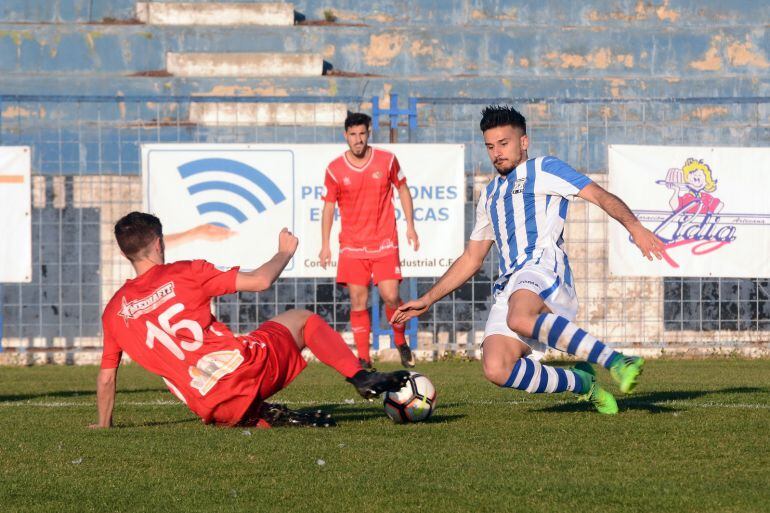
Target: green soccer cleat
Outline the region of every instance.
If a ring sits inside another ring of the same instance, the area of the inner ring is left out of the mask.
[[[625,394],[631,393],[634,389],[637,383],[637,378],[643,372],[644,359],[640,357],[633,357],[620,356],[610,367],[610,373],[612,377],[618,384],[621,392]]]
[[[591,372],[575,367],[571,369],[581,381],[582,385],[582,390],[588,390],[577,397],[581,401],[590,401],[600,414],[613,415],[618,414],[618,407],[615,399],[612,394],[605,390],[597,383],[594,375]]]
[[[580,361],[582,362],[579,362],[574,365],[574,369],[582,371],[587,373],[590,374],[595,377],[596,375],[595,369],[593,367],[590,363]]]

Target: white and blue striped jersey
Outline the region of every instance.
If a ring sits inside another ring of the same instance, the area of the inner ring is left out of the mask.
[[[476,211],[476,221],[470,240],[494,240],[499,253],[499,276],[494,285],[494,292],[503,290],[513,274],[529,263],[552,266],[554,271],[563,282],[572,285],[572,276],[567,256],[563,249],[563,231],[569,203],[591,180],[564,162],[554,157],[549,156],[530,159],[520,164],[505,177],[497,175],[482,192]]]

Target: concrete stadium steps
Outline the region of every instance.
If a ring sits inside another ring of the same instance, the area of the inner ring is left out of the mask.
[[[319,76],[323,74],[323,58],[320,54],[304,53],[291,54],[287,53],[244,53],[229,52],[183,53],[167,52],[166,57],[166,63],[165,70],[174,76],[187,77],[306,77]]]
[[[500,0],[410,0],[405,9],[403,1],[385,0],[373,0],[363,3],[358,0],[336,0],[332,2],[318,2],[314,0],[293,0],[294,9],[308,21],[324,20],[328,10],[337,20],[337,24],[363,23],[374,27],[385,25],[401,26],[408,25],[509,26],[568,27],[584,25],[625,27],[638,26],[672,27],[689,26],[711,27],[718,26],[765,26],[770,15],[770,5],[764,0],[737,0],[726,2],[718,0],[682,1],[672,2],[668,0],[607,0],[587,2],[576,2],[572,0],[520,0],[516,2]],[[44,23],[117,21],[124,22],[135,17],[136,0],[115,0],[95,2],[91,0],[4,0],[0,5],[0,20],[12,22],[40,22]],[[219,3],[263,3],[263,0],[219,0]],[[186,0],[190,3],[208,3],[212,0]],[[155,0],[154,4],[167,3]]]
[[[688,28],[666,31],[642,28],[634,30],[612,29],[597,31],[583,26],[560,32],[558,37],[550,37],[539,28],[518,29],[469,27],[459,31],[456,27],[423,28],[317,27],[200,27],[54,25],[34,25],[0,24],[0,71],[19,73],[105,72],[130,74],[165,70],[165,53],[233,52],[299,53],[316,52],[337,71],[392,77],[424,77],[517,75],[555,77],[610,76],[623,79],[656,76],[672,78],[723,76],[768,76],[770,72],[770,28],[728,28],[717,31]]]
[[[289,3],[238,3],[152,2],[136,2],[136,18],[140,23],[156,25],[196,25],[203,26],[207,25],[228,26],[250,25],[265,26],[293,26],[295,20],[293,5]]]
[[[379,0],[362,3],[358,0],[337,0],[327,3],[310,0],[294,0],[295,9],[309,20],[322,19],[331,14],[338,24],[353,23],[375,26],[388,25],[398,26],[415,25],[439,26],[448,24],[466,27],[470,26],[549,27],[602,26],[614,27],[627,26],[726,26],[739,25],[764,26],[770,14],[770,4],[763,0],[742,0],[727,2],[716,0],[691,1],[687,2],[663,0],[612,0],[581,2],[569,0],[520,0],[516,1],[494,0],[410,0],[405,9],[404,2]]]
[[[304,96],[336,98],[361,97],[368,101],[374,96],[379,96],[385,103],[390,93],[399,94],[403,103],[407,96],[421,97],[478,98],[606,98],[612,99],[637,98],[736,97],[770,96],[770,80],[753,77],[648,77],[640,78],[596,77],[547,77],[520,74],[515,76],[415,78],[373,77],[362,80],[327,75],[313,78],[267,78],[245,79],[219,78],[143,77],[128,77],[112,74],[78,74],[8,75],[3,77],[0,93],[9,94],[71,95],[78,94],[110,96],[120,95],[181,96],[199,95],[220,96]],[[88,103],[76,104],[84,108]]]
[[[338,128],[342,126],[348,111],[347,105],[340,103],[320,103],[314,104],[292,103],[246,103],[219,102],[215,103],[192,103],[189,107],[188,122],[198,125],[223,126],[329,126]]]

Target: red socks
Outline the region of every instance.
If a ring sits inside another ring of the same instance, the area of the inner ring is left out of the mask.
[[[350,322],[359,358],[363,359],[369,362],[371,361],[370,352],[370,343],[371,323],[368,310],[350,311]]]
[[[391,324],[394,334],[394,341],[397,346],[401,346],[406,343],[405,332],[405,324]],[[395,313],[397,309],[392,309],[387,306],[385,308],[385,312],[388,322],[390,323],[390,320]]]
[[[308,318],[304,328],[304,336],[305,344],[321,362],[332,367],[345,377],[352,377],[362,368],[355,356],[349,349],[340,335],[319,315],[314,314]]]

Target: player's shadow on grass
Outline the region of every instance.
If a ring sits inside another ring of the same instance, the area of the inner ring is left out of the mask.
[[[323,412],[330,413],[337,423],[356,421],[363,421],[373,419],[381,419],[386,417],[381,402],[375,400],[375,402],[361,406],[361,404],[321,404],[313,408],[304,408],[300,411],[309,411],[322,410]],[[432,416],[424,422],[453,422],[461,419],[466,416],[462,414],[447,414],[434,412]]]
[[[192,416],[187,418],[159,421],[145,421],[133,423],[127,422],[122,422],[113,426],[113,429],[127,429],[151,427],[166,426],[189,423],[196,423],[200,424],[200,418]]]
[[[668,391],[641,393],[625,396],[616,395],[619,411],[646,411],[653,414],[678,412],[687,409],[687,405],[677,404],[679,403],[711,395],[726,394],[747,394],[766,393],[770,392],[768,388],[748,387],[735,387],[726,389],[712,390]],[[540,409],[536,411],[558,413],[588,411],[595,411],[593,406],[588,402],[574,402],[562,403]]]
[[[95,390],[84,390],[80,391],[74,390],[65,390],[61,391],[55,391],[35,393],[7,395],[0,395],[0,403],[9,403],[27,401],[39,399],[51,398],[49,399],[78,398],[95,397],[96,393]],[[160,388],[127,389],[118,391],[118,396],[125,394],[131,394],[157,392],[163,392],[167,389],[158,387]]]

